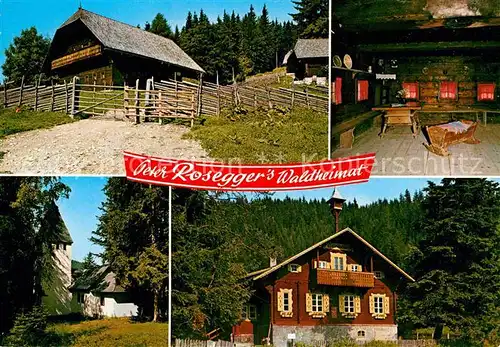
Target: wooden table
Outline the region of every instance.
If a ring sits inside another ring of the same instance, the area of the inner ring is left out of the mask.
[[[416,111],[421,110],[421,106],[394,106],[382,106],[378,107],[372,108],[373,111],[379,111],[383,112],[383,126],[380,135],[382,138],[385,133],[389,125],[410,125],[413,133],[413,137],[416,137],[419,131],[418,126],[418,119]]]

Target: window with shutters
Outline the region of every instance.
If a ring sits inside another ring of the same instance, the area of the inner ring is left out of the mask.
[[[288,267],[290,272],[296,273],[300,273],[301,271],[301,266],[300,266],[297,264],[289,264],[289,266]]]
[[[385,319],[390,312],[389,297],[385,294],[371,294],[369,300],[370,308],[370,312],[372,316],[376,319]]]
[[[292,317],[293,315],[293,304],[292,289],[280,289],[277,296],[277,306],[281,316],[284,317]]]
[[[374,277],[378,279],[383,279],[384,277],[384,273],[381,271],[374,271]]]
[[[328,267],[328,262],[326,261],[319,261],[318,264],[318,268],[323,269],[327,269]]]
[[[478,84],[478,100],[481,101],[491,101],[495,100],[495,84],[493,83],[482,83]]]
[[[342,316],[346,318],[356,318],[361,311],[361,298],[357,295],[351,294],[339,295],[339,310]]]
[[[349,264],[350,271],[355,272],[360,272],[362,271],[361,266],[362,265],[355,264],[351,264],[350,266]]]
[[[327,315],[330,310],[330,299],[328,294],[318,293],[306,293],[306,312],[313,318],[323,318]]]

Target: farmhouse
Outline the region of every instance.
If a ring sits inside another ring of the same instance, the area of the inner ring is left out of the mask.
[[[75,76],[80,77],[80,83],[104,85],[123,85],[124,82],[134,86],[136,79],[144,80],[153,77],[159,80],[172,78],[177,73],[176,79],[180,79],[185,76],[196,77],[204,72],[202,68],[171,40],[130,25],[116,21],[80,8],[80,9],[58,28],[52,41],[44,66],[45,74],[65,79]]]
[[[280,263],[271,260],[270,267],[248,274],[248,278],[255,292],[242,313],[242,321],[233,328],[233,341],[238,345],[260,345],[267,342],[275,346],[282,347],[298,342],[308,344],[321,343],[335,337],[350,336],[358,341],[381,340],[397,340],[396,314],[397,290],[402,281],[415,281],[409,275],[351,229],[338,230],[338,220],[344,200],[336,190],[329,202],[336,221],[336,233]]]
[[[366,147],[371,151],[382,151],[387,142],[372,137],[365,147],[357,147],[351,140],[373,126],[377,127],[371,133],[403,142],[414,137],[424,141],[414,141],[408,151],[417,154],[429,152],[447,157],[449,146],[465,143],[464,150],[480,153],[497,151],[493,146],[479,145],[495,128],[482,128],[475,135],[477,124],[496,123],[500,109],[498,85],[500,81],[499,47],[500,43],[500,18],[491,14],[485,15],[469,6],[467,1],[428,1],[419,1],[422,7],[403,5],[398,14],[384,12],[385,8],[371,9],[360,7],[349,1],[344,4],[336,4],[332,33],[332,141],[334,150],[354,146],[354,151],[361,151]],[[351,154],[346,151],[337,153],[333,157]],[[402,147],[395,145],[393,151]]]
[[[329,53],[329,39],[298,39],[295,46],[285,57],[283,63],[287,68],[287,73],[294,74],[297,79],[301,80],[307,77],[317,76],[322,77],[327,77],[326,70],[325,70],[328,65]]]
[[[74,284],[69,288],[73,295],[73,306],[78,307],[78,311],[89,317],[129,317],[137,315],[137,306],[131,302],[129,294],[125,290],[118,282],[115,275],[111,270],[108,265],[104,265],[96,270],[95,272],[87,275],[83,274],[80,278],[76,279]]]

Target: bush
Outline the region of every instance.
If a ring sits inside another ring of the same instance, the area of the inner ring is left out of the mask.
[[[28,313],[18,315],[15,320],[14,325],[10,331],[4,342],[6,346],[16,346],[39,345],[41,340],[43,340],[45,335],[45,330],[47,326],[47,316],[44,310],[40,307],[34,307],[32,311]]]

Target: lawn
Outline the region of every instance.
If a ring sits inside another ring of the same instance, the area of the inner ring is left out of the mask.
[[[110,319],[85,321],[78,323],[61,323],[50,326],[46,331],[55,338],[52,339],[56,345],[90,347],[114,347],[118,346],[122,347],[133,346],[168,346],[168,325],[165,323],[151,323],[153,322],[141,323],[133,322],[127,318],[116,318]]]
[[[309,110],[298,109],[291,112],[285,109],[247,111],[239,108],[234,110],[225,110],[219,117],[208,117],[200,119],[188,134],[183,137],[200,141],[201,145],[209,154],[212,158],[218,161],[238,163],[274,163],[319,161],[328,157],[328,115]]]
[[[74,122],[75,120],[62,113],[50,112],[38,112],[27,110],[22,110],[16,114],[16,108],[0,108],[0,138],[20,132],[38,129],[50,128],[57,125]]]

